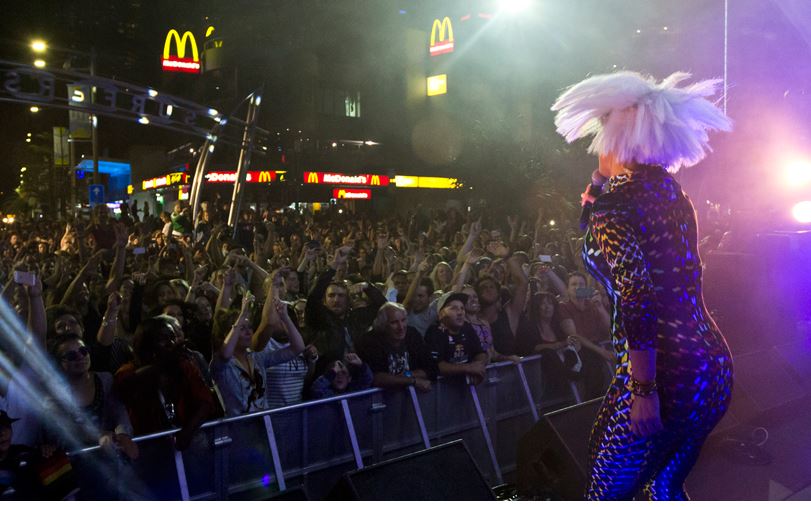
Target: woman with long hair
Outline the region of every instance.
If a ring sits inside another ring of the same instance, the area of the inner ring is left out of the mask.
[[[541,354],[541,367],[545,391],[560,395],[567,394],[568,382],[582,380],[585,393],[588,398],[598,397],[604,394],[606,386],[605,375],[605,362],[598,351],[594,350],[597,346],[586,340],[576,340],[566,336],[561,328],[558,313],[558,301],[554,294],[547,292],[534,292],[529,300],[526,311],[520,321],[518,334],[518,352],[523,355]]]
[[[73,334],[60,335],[50,343],[49,347],[51,355],[67,381],[67,391],[78,409],[77,413],[72,413],[77,430],[74,434],[84,445],[93,445],[97,443],[103,447],[118,449],[132,459],[138,457],[138,448],[131,438],[133,432],[126,409],[113,391],[113,377],[110,373],[91,371],[90,350],[79,335]]]
[[[126,405],[136,436],[178,427],[182,430],[174,436],[177,449],[183,450],[189,447],[197,430],[207,419],[218,415],[219,408],[196,362],[178,342],[177,320],[167,315],[158,315],[141,322],[135,332],[133,347],[135,357],[133,361],[122,366],[115,375],[114,388]]]
[[[439,261],[434,267],[429,277],[432,281],[435,289],[445,291],[449,290],[451,284],[453,279],[453,270],[449,264],[444,261]]]

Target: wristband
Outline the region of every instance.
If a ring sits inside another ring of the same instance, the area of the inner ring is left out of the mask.
[[[633,396],[646,397],[657,394],[658,386],[654,380],[649,382],[640,382],[633,378],[631,380],[631,389]]]

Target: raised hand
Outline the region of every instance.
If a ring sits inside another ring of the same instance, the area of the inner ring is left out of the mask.
[[[128,243],[128,234],[127,229],[125,225],[121,223],[115,223],[114,226],[115,241],[114,248],[125,247]]]
[[[508,256],[510,252],[509,248],[505,245],[503,241],[499,240],[493,240],[488,243],[487,248],[487,252],[491,253],[495,257],[503,258]]]
[[[284,324],[288,324],[292,325],[292,320],[289,314],[287,304],[277,298],[274,302],[274,308],[278,317]]]
[[[344,359],[346,363],[359,367],[363,364],[362,360],[360,358],[356,353],[351,353],[351,352],[345,354]]]
[[[480,218],[475,221],[471,223],[470,228],[469,235],[473,237],[477,237],[480,235],[482,227],[481,226],[481,218]]]

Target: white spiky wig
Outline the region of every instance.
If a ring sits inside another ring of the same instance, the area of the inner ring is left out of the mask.
[[[694,165],[704,158],[707,151],[711,151],[708,141],[708,130],[730,131],[733,123],[717,106],[706,98],[714,95],[721,80],[706,80],[680,88],[676,85],[692,76],[685,72],[675,72],[660,83],[636,72],[623,71],[590,77],[568,88],[556,101],[551,109],[557,112],[555,119],[556,130],[570,143],[582,137],[595,135],[588,152],[600,155],[614,154],[620,162],[660,165],[672,172]]]

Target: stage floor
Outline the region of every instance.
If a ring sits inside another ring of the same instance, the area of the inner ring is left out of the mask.
[[[759,416],[748,423],[731,429],[720,435],[713,435],[707,443],[697,463],[687,481],[687,490],[692,500],[811,500],[811,400],[804,398],[773,412]],[[741,439],[749,438],[753,429],[759,426],[768,430],[768,440],[760,447],[772,457],[768,465],[759,465],[730,458],[724,451],[724,438],[729,437]]]

